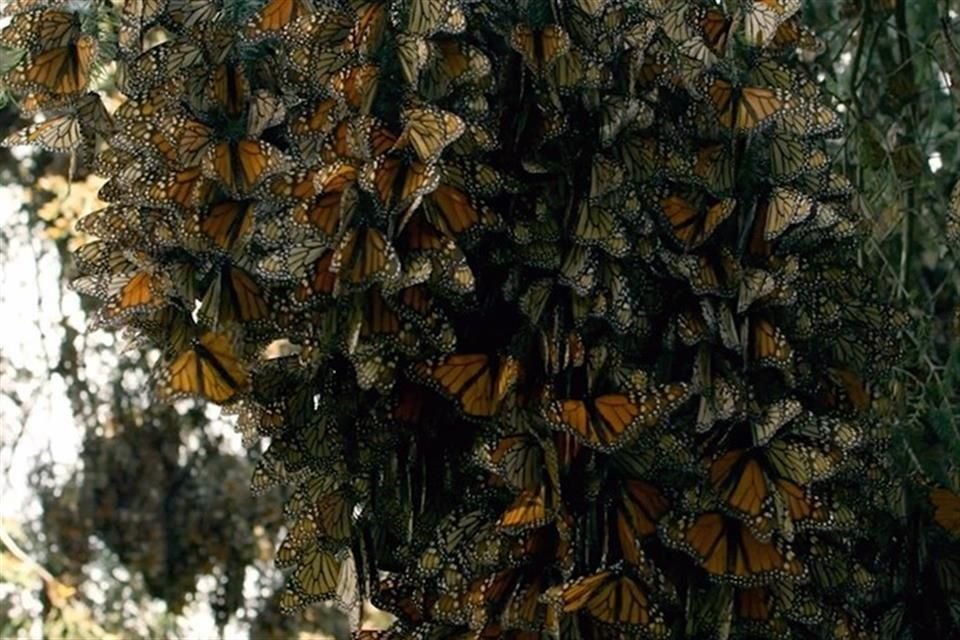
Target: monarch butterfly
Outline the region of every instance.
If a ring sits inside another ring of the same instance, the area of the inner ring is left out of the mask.
[[[376,51],[382,41],[386,22],[386,7],[384,2],[369,2],[361,5],[356,5],[357,14],[354,18],[354,26],[343,45],[345,50],[358,53],[362,56],[367,56]]]
[[[249,81],[242,66],[231,62],[226,62],[215,67],[206,82],[206,98],[213,107],[220,109],[229,117],[234,118],[241,114],[245,109],[250,93]],[[255,136],[260,134],[248,132],[249,136]]]
[[[560,25],[554,24],[546,25],[538,29],[533,28],[527,25],[519,24],[512,29],[510,44],[512,48],[521,55],[526,66],[536,75],[540,77],[556,63],[557,59],[569,51],[571,47],[571,40],[569,35]]]
[[[67,46],[81,35],[80,14],[72,11],[32,7],[13,16],[9,24],[0,31],[0,46],[13,49],[21,49],[33,54],[46,50]],[[4,10],[5,13],[14,7],[9,7]]]
[[[219,20],[222,6],[222,0],[168,0],[166,10],[166,16],[184,28],[189,30],[199,25],[206,26]]]
[[[121,206],[111,206],[91,213],[78,220],[76,228],[79,233],[93,235],[112,243],[121,242],[127,246],[150,249],[173,246],[178,238],[178,218],[170,212],[162,210],[148,210],[137,207]]]
[[[818,136],[827,137],[835,137],[843,128],[842,122],[838,113],[831,107],[815,100],[807,101],[799,100],[784,109],[777,117],[778,128],[789,134],[808,137]]]
[[[420,362],[414,366],[414,375],[437,390],[456,399],[464,413],[471,416],[490,417],[496,414],[507,395],[513,388],[521,374],[519,362],[510,356],[500,356],[496,363],[493,357],[483,354],[452,354],[440,360]]]
[[[641,480],[629,479],[624,481],[621,493],[621,500],[619,508],[622,518],[629,523],[632,530],[640,536],[649,536],[655,532],[657,523],[668,510],[669,504],[662,492],[654,485]]]
[[[326,251],[307,268],[307,273],[294,292],[294,298],[299,305],[303,305],[333,294],[336,286],[336,274],[330,270],[333,256],[333,251]]]
[[[835,408],[839,406],[848,407],[858,412],[867,411],[872,401],[871,395],[861,378],[853,371],[847,368],[837,367],[831,367],[826,370],[831,389],[827,389],[823,401],[828,407]]]
[[[697,150],[692,171],[713,194],[725,194],[730,192],[734,183],[734,164],[727,146],[720,144],[704,146]]]
[[[148,262],[149,258],[142,250],[124,248],[104,240],[93,240],[82,245],[73,251],[73,257],[77,266],[83,273],[99,275],[110,275],[129,270],[130,266],[137,267],[142,266]]]
[[[282,433],[277,437],[272,439],[267,449],[257,462],[251,477],[250,486],[251,492],[255,495],[259,495],[269,488],[298,478],[309,463],[308,457],[300,442],[291,433]]]
[[[135,164],[127,167],[122,173],[111,178],[100,190],[98,197],[107,202],[164,208],[189,208],[203,204],[210,192],[211,185],[203,176],[199,167],[193,167],[182,171],[168,172],[158,167]]]
[[[550,83],[557,89],[565,93],[570,93],[580,88],[596,89],[608,86],[610,79],[610,70],[595,57],[580,49],[571,49],[557,58],[547,73]]]
[[[311,238],[296,244],[281,247],[277,252],[267,255],[258,261],[256,271],[258,275],[270,281],[289,282],[305,277],[308,271],[308,267],[330,249],[330,242],[326,239],[315,239]]]
[[[280,70],[280,79],[284,86],[290,87],[303,91],[315,91],[320,85],[328,88],[341,99],[345,100],[342,74],[348,72],[345,68],[351,61],[340,48],[326,48],[308,40],[298,39],[295,43],[285,48],[286,58],[285,63]],[[350,83],[346,88],[356,88],[349,77],[345,79]],[[374,75],[377,67],[373,67]],[[356,104],[351,107],[357,108]]]
[[[646,634],[656,637],[666,637],[667,627],[659,608],[651,602],[646,591],[633,578],[619,571],[607,569],[591,575],[585,576],[563,586],[559,593],[559,603],[564,613],[583,612],[601,623],[615,626],[619,629],[642,628]]]
[[[401,270],[399,259],[393,247],[379,230],[369,226],[348,230],[334,251],[330,269],[337,274],[337,286],[344,290],[365,289],[371,282],[388,283],[394,282],[399,278]]]
[[[177,147],[168,140],[168,133],[171,129],[172,117],[168,113],[162,98],[151,96],[141,99],[131,99],[121,105],[114,113],[117,134],[111,139],[111,146],[97,159],[102,163],[98,168],[108,175],[113,176],[117,174],[116,167],[125,166],[147,159],[160,164],[175,164],[179,162]]]
[[[661,201],[662,208],[676,238],[686,249],[694,248],[708,240],[719,225],[729,217],[736,207],[736,200],[732,198],[727,198],[708,206],[704,210],[701,204],[689,200],[679,195],[671,195]]]
[[[780,25],[794,15],[799,9],[801,5],[800,0],[753,0],[755,1],[743,3],[740,12],[735,19],[738,24],[742,23],[744,36],[747,43],[756,47],[766,47],[776,34]]]
[[[427,58],[418,70],[419,86],[425,99],[434,101],[449,94],[454,88],[489,76],[492,71],[492,65],[489,58],[479,49],[459,40],[445,39],[431,39],[427,46]]]
[[[642,133],[638,130],[629,127],[621,137],[617,146],[618,155],[628,174],[636,180],[645,180],[653,177],[655,173],[659,172],[662,166],[661,152],[657,140]]]
[[[487,467],[501,477],[510,485],[519,489],[535,489],[541,484],[544,461],[543,451],[535,440],[523,434],[514,434],[501,438],[484,451],[485,456],[484,460]]]
[[[35,124],[7,136],[0,144],[4,146],[34,145],[51,152],[66,152],[78,149],[84,144],[80,123],[76,116],[68,113],[54,117],[43,122]]]
[[[787,580],[801,578],[805,573],[805,568],[786,544],[775,541],[762,542],[741,522],[717,512],[707,512],[696,517],[680,520],[679,527],[668,532],[668,542],[678,547],[697,558],[704,570],[717,579],[745,587],[762,585],[775,580]]]
[[[246,38],[254,41],[272,36],[279,35],[286,30],[295,22],[302,17],[314,13],[311,0],[270,0],[258,11],[256,15],[247,22],[244,34]]]
[[[421,626],[428,617],[433,604],[436,600],[436,596],[426,593],[422,585],[413,586],[408,582],[401,582],[394,577],[379,580],[379,587],[372,597],[372,602],[376,607],[393,613],[409,623]]]
[[[461,248],[451,239],[426,222],[421,214],[417,213],[412,216],[401,232],[400,245],[411,252],[404,254],[420,260],[424,254],[430,263],[432,283],[454,294],[463,295],[474,290],[475,277]]]
[[[259,285],[247,271],[234,265],[226,265],[221,269],[217,270],[203,297],[199,311],[199,317],[210,327],[217,328],[232,322],[252,323],[265,319],[268,314],[267,302]]]
[[[437,528],[437,533],[434,539],[417,560],[416,567],[421,577],[436,575],[442,568],[460,565],[464,554],[479,551],[486,546],[493,545],[493,549],[499,549],[499,536],[495,536],[495,527],[488,514],[483,510],[457,510],[445,518]]]
[[[96,325],[111,325],[130,320],[131,316],[155,313],[167,304],[167,298],[172,286],[168,277],[153,266],[135,268],[129,272],[113,274],[105,279],[101,277],[83,277],[75,279],[72,283],[73,288],[81,293],[103,299],[106,303],[98,312]]]
[[[685,402],[690,396],[690,386],[684,382],[658,386],[645,392],[627,395],[623,394],[611,394],[598,396],[588,403],[582,400],[561,400],[552,402],[548,409],[548,420],[555,426],[570,433],[588,446],[604,451],[614,451],[634,439],[638,431],[652,428],[664,421],[669,414]]]
[[[784,233],[789,227],[803,222],[812,214],[816,205],[815,201],[807,195],[798,191],[785,187],[775,187],[766,200],[761,203],[757,218],[757,226],[762,226],[763,240],[767,242],[774,240]]]
[[[599,247],[611,256],[620,257],[625,255],[630,248],[623,226],[609,207],[600,205],[583,198],[578,208],[578,213],[573,233],[576,242],[583,245]]]
[[[451,112],[443,111],[434,107],[417,107],[404,110],[403,115],[404,123],[404,129],[394,145],[395,150],[411,146],[423,162],[432,162],[438,159],[444,149],[459,138],[466,130],[466,125],[460,117]]]
[[[160,91],[195,66],[204,62],[203,50],[194,43],[184,38],[177,38],[154,46],[121,65],[118,82],[119,86],[126,95],[140,97],[148,96],[151,92]]]
[[[328,240],[332,240],[339,228],[342,219],[343,201],[345,195],[343,191],[331,191],[324,193],[311,202],[298,205],[293,209],[293,220],[299,224],[306,224],[322,232]]]
[[[420,36],[431,36],[439,32],[454,34],[462,33],[466,26],[466,18],[458,0],[412,0],[407,4],[406,23],[406,32]],[[395,2],[392,10],[395,24],[399,22],[397,17],[400,4]]]
[[[666,512],[669,506],[667,500],[656,486],[640,480],[626,480],[623,486],[616,514],[616,531],[623,559],[630,565],[639,566],[644,561],[638,544],[641,539],[654,533],[658,522]]]
[[[51,48],[35,54],[28,54],[20,64],[8,73],[8,85],[16,89],[37,90],[44,90],[56,96],[64,96],[78,94],[84,91],[88,86],[98,50],[98,44],[96,38],[88,34],[84,34],[64,46]]]
[[[513,587],[509,595],[504,601],[502,606],[501,623],[505,629],[524,630],[539,633],[541,629],[555,628],[558,624],[556,609],[551,603],[544,602],[542,598],[549,584],[547,576],[543,575],[530,575],[524,574]]]
[[[762,316],[751,317],[745,318],[741,330],[741,341],[745,348],[745,358],[753,365],[759,367],[771,366],[778,369],[786,371],[791,368],[793,361],[793,350],[782,331],[767,318]]]
[[[403,218],[406,213],[417,208],[425,195],[437,188],[440,177],[435,165],[416,160],[409,161],[393,155],[382,155],[366,167],[360,177],[359,184],[366,191],[375,195],[381,211],[386,215],[397,214]]]
[[[348,553],[341,555],[315,545],[305,550],[296,568],[291,574],[280,600],[281,608],[286,612],[293,611],[313,602],[332,599],[347,603],[352,599],[348,592],[354,588],[350,582],[355,579],[352,555]]]
[[[935,488],[930,491],[929,496],[931,503],[935,508],[934,521],[949,532],[956,537],[960,537],[960,495],[948,489],[942,488]]]
[[[278,568],[283,569],[297,565],[305,550],[315,543],[318,537],[316,521],[311,517],[297,519],[287,528],[287,532],[276,552],[275,563]]]
[[[457,237],[462,242],[466,242],[475,237],[479,231],[492,228],[497,220],[494,214],[474,200],[466,193],[450,185],[440,182],[424,199],[425,218],[434,227],[449,237]]]
[[[395,145],[397,137],[385,123],[372,116],[360,115],[340,124],[334,135],[334,142],[332,150],[338,158],[354,158],[361,161],[369,161],[385,154]],[[324,151],[329,151],[329,141]]]
[[[819,621],[822,614],[819,605],[796,592],[791,584],[786,581],[773,585],[735,590],[733,608],[737,626],[748,632],[769,636],[789,634],[785,613],[789,611],[792,619],[800,619],[807,623]]]
[[[353,506],[345,489],[341,487],[330,477],[314,475],[306,479],[298,485],[284,505],[284,515],[289,519],[295,521],[310,520],[314,522],[316,533],[335,541],[342,541],[351,537]]]
[[[43,122],[32,125],[7,137],[1,144],[5,146],[24,145],[36,145],[49,151],[58,152],[68,151],[84,147],[92,149],[99,135],[107,139],[113,132],[113,123],[98,93],[90,92],[63,106],[65,113],[53,117]]]
[[[729,420],[735,417],[742,416],[746,410],[747,392],[744,385],[740,380],[723,377],[714,377],[710,383],[709,392],[702,393],[697,416],[697,431],[702,433],[708,431],[719,421]]]
[[[781,534],[792,535],[793,523],[814,517],[817,504],[806,490],[790,477],[780,475],[767,460],[762,449],[756,452],[735,448],[714,459],[710,466],[709,473],[711,481],[719,492],[724,504],[738,513],[748,516],[746,523],[756,535],[768,540],[774,526],[779,526]]]
[[[707,295],[729,296],[735,293],[741,270],[740,265],[725,247],[696,254],[675,254],[671,252],[662,251],[658,254],[668,268],[677,276],[688,282],[694,294],[698,296]]]
[[[800,16],[795,14],[779,26],[769,44],[769,48],[782,50],[787,49],[796,49],[817,54],[822,53],[825,47],[824,43],[820,41],[816,34],[803,24]]]
[[[403,289],[399,295],[396,306],[397,313],[404,321],[410,323],[419,329],[423,338],[427,340],[437,349],[442,352],[451,352],[455,346],[456,338],[453,328],[445,314],[427,286],[423,285],[414,285]]]
[[[206,212],[195,212],[193,217],[189,218],[190,224],[207,238],[218,248],[225,253],[232,254],[244,246],[249,240],[254,228],[254,217],[255,202],[240,200],[224,200],[211,205]]]
[[[819,169],[821,167],[810,165],[815,149],[801,139],[787,136],[773,135],[770,139],[769,156],[771,176],[778,184],[789,182],[813,170]]]
[[[357,296],[357,303],[351,313],[349,334],[347,348],[348,354],[357,350],[357,344],[365,345],[368,350],[382,350],[385,344],[404,352],[412,352],[417,346],[418,340],[403,324],[397,314],[378,289],[373,288]]]
[[[714,78],[707,87],[707,96],[717,115],[720,125],[737,133],[752,133],[771,123],[789,101],[786,94],[777,90],[752,86],[737,87],[722,79]]]
[[[725,51],[729,35],[729,29],[733,21],[721,10],[715,7],[697,7],[694,17],[701,27],[703,40],[715,54],[720,55]]]
[[[599,263],[596,250],[591,247],[579,245],[574,245],[567,252],[560,267],[560,282],[569,286],[578,295],[584,297],[589,296],[596,289],[599,279],[598,273]]]
[[[11,0],[2,8],[0,8],[0,16],[6,17],[15,15],[64,3],[64,0]]]
[[[369,114],[378,87],[379,69],[376,65],[365,63],[341,70],[330,78],[330,85],[336,96],[340,97],[348,106],[361,114]],[[337,55],[334,60],[342,60],[341,56]]]
[[[204,175],[216,179],[232,194],[245,194],[250,192],[266,177],[281,170],[287,166],[286,158],[280,150],[266,142],[254,139],[242,139],[237,141],[219,142],[208,149],[203,161]]]
[[[180,163],[183,167],[191,167],[199,165],[207,153],[212,143],[213,128],[201,122],[195,120],[178,117],[172,122],[171,131],[165,133],[170,136],[176,131],[176,149]]]
[[[315,151],[319,149],[318,145],[346,116],[346,105],[336,97],[327,97],[315,103],[297,110],[295,117],[290,118],[288,125],[293,141],[306,155],[311,150]]]
[[[130,56],[138,54],[143,48],[142,34],[148,31],[150,26],[160,18],[166,8],[165,0],[129,0],[123,4],[118,36],[118,40],[121,56]]]
[[[558,506],[558,497],[551,483],[542,483],[538,489],[525,489],[519,492],[516,498],[503,512],[497,523],[500,529],[513,532],[526,531],[544,526],[556,517]]]
[[[223,404],[235,400],[238,395],[246,391],[248,386],[248,376],[246,366],[236,355],[228,335],[211,331],[207,331],[200,335],[187,350],[179,354],[164,370],[159,391],[161,396],[167,398],[185,395],[201,396],[218,404]]]
[[[776,272],[767,271],[763,269],[745,268],[742,275],[736,308],[738,313],[742,313],[759,301],[773,305],[793,304],[797,298],[797,293],[792,284],[799,269],[799,263],[796,258],[792,257],[784,263],[783,267]]]
[[[769,405],[751,424],[752,444],[759,447],[766,444],[785,426],[802,414],[803,408],[802,404],[794,398],[788,397]]]

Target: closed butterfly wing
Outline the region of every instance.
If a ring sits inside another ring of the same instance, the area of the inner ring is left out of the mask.
[[[245,36],[254,41],[268,37],[280,35],[296,21],[302,17],[309,15],[313,12],[312,3],[308,0],[269,0],[245,26]]]
[[[789,371],[793,363],[793,349],[781,329],[768,318],[761,315],[751,318],[745,318],[741,331],[742,336],[741,340],[747,352],[748,360],[755,366],[760,367],[771,366],[780,370]]]
[[[510,44],[514,50],[520,53],[526,66],[537,76],[541,76],[555,65],[558,59],[569,51],[571,46],[571,40],[569,34],[558,24],[547,25],[540,29],[535,29],[526,25],[520,24],[515,26],[511,34]]]
[[[497,523],[501,529],[513,532],[527,531],[541,527],[547,524],[556,516],[558,500],[554,490],[549,484],[544,483],[537,489],[530,489],[522,490],[515,499],[504,511]]]
[[[731,215],[736,205],[736,200],[731,198],[722,200],[711,205],[703,206],[697,201],[692,202],[680,195],[670,195],[661,202],[663,211],[677,241],[687,249],[695,248],[710,239],[717,227]]]
[[[762,220],[763,228],[763,239],[768,242],[774,240],[780,236],[791,226],[802,223],[813,213],[815,206],[814,200],[807,195],[796,190],[784,187],[774,188],[758,214],[758,225]]]
[[[434,107],[416,107],[404,111],[405,126],[403,132],[395,144],[396,148],[412,147],[422,161],[431,162],[439,158],[444,149],[458,139],[466,130],[466,126],[463,120],[454,113],[441,110]]]
[[[1,144],[8,147],[12,146],[27,145],[36,146],[51,152],[68,152],[80,148],[84,143],[79,120],[72,114],[64,114],[37,124],[31,125],[4,138]]]
[[[931,490],[929,496],[931,503],[935,507],[934,521],[955,537],[960,537],[960,495],[948,489],[942,488],[936,488]]]
[[[161,379],[160,393],[162,397],[200,396],[218,404],[230,402],[247,389],[249,380],[246,367],[236,354],[229,337],[225,334],[208,331],[200,336],[191,347],[181,353],[166,366]]]
[[[412,0],[406,4],[406,31],[416,36],[431,36],[439,32],[455,34],[463,31],[466,26],[466,18],[458,0]],[[399,22],[397,13],[401,4],[394,0],[393,10],[395,23]]]
[[[330,269],[338,275],[338,286],[347,291],[367,288],[374,282],[389,284],[395,282],[400,274],[399,260],[393,247],[378,229],[371,227],[364,227],[347,232],[335,250]]]

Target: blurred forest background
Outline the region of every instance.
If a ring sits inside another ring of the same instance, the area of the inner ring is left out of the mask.
[[[82,241],[72,229],[77,218],[103,206],[95,197],[100,182],[71,169],[68,158],[0,149],[0,439],[0,637],[130,638],[189,637],[311,638],[348,637],[344,618],[319,606],[291,619],[280,615],[275,594],[283,579],[272,567],[272,554],[281,532],[280,494],[252,497],[247,484],[259,447],[245,448],[232,426],[234,419],[193,401],[170,407],[151,402],[149,375],[153,354],[122,349],[124,336],[85,331],[84,303],[65,284],[73,274],[67,249]],[[805,2],[804,17],[824,41],[815,61],[825,92],[846,121],[846,135],[834,147],[834,162],[860,188],[859,204],[872,231],[859,258],[893,300],[907,309],[913,319],[895,396],[888,398],[896,421],[895,450],[906,476],[956,486],[960,453],[960,211],[950,197],[960,179],[960,3],[956,0],[818,0]],[[24,124],[13,104],[0,110],[0,136]],[[901,513],[908,522],[915,506],[905,490]],[[100,87],[109,95],[110,77]],[[922,545],[906,546],[919,554]]]

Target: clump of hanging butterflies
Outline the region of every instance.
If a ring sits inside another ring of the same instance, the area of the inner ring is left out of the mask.
[[[92,149],[92,169],[109,179],[99,194],[110,205],[80,221],[78,231],[96,237],[76,251],[77,290],[104,301],[95,319],[163,352],[155,376],[161,398],[199,397],[234,409],[248,443],[270,438],[252,480],[255,491],[280,483],[292,487],[277,565],[291,569],[281,603],[289,610],[330,599],[349,609],[368,596],[399,619],[381,638],[581,638],[743,635],[777,636],[869,633],[879,565],[862,543],[867,515],[883,508],[887,466],[884,430],[871,418],[872,386],[898,357],[898,316],[879,302],[854,260],[862,228],[848,180],[831,170],[826,144],[840,125],[795,52],[818,47],[791,0],[735,1],[732,13],[707,0],[473,2],[465,0],[130,0],[119,5],[23,0],[7,9],[15,22],[0,39],[26,53],[3,79],[52,116],[6,139],[59,151]],[[89,82],[102,51],[112,51],[122,103],[108,116]]]

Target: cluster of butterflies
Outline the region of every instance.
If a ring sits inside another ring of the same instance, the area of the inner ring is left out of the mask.
[[[887,507],[889,470],[885,434],[870,414],[875,385],[898,356],[899,315],[880,303],[852,258],[861,228],[848,180],[831,171],[826,140],[839,132],[839,121],[794,53],[818,45],[799,20],[799,0],[741,0],[732,14],[708,0],[542,0],[474,2],[466,0],[129,0],[120,4],[23,0],[8,9],[20,30],[0,32],[1,42],[29,52],[4,79],[54,115],[6,139],[56,150],[91,150],[93,170],[109,179],[99,194],[110,206],[83,219],[77,229],[96,238],[77,250],[78,290],[103,301],[95,322],[124,329],[163,352],[156,374],[161,397],[200,397],[230,407],[249,441],[271,438],[251,481],[256,491],[280,483],[294,490],[284,509],[290,526],[276,561],[291,570],[281,602],[289,611],[326,599],[351,609],[364,596],[398,616],[394,628],[360,637],[427,638],[798,637],[872,637],[878,564],[860,524]],[[109,115],[88,82],[96,51],[115,51],[122,104]],[[55,50],[63,54],[55,72],[40,70]]]

